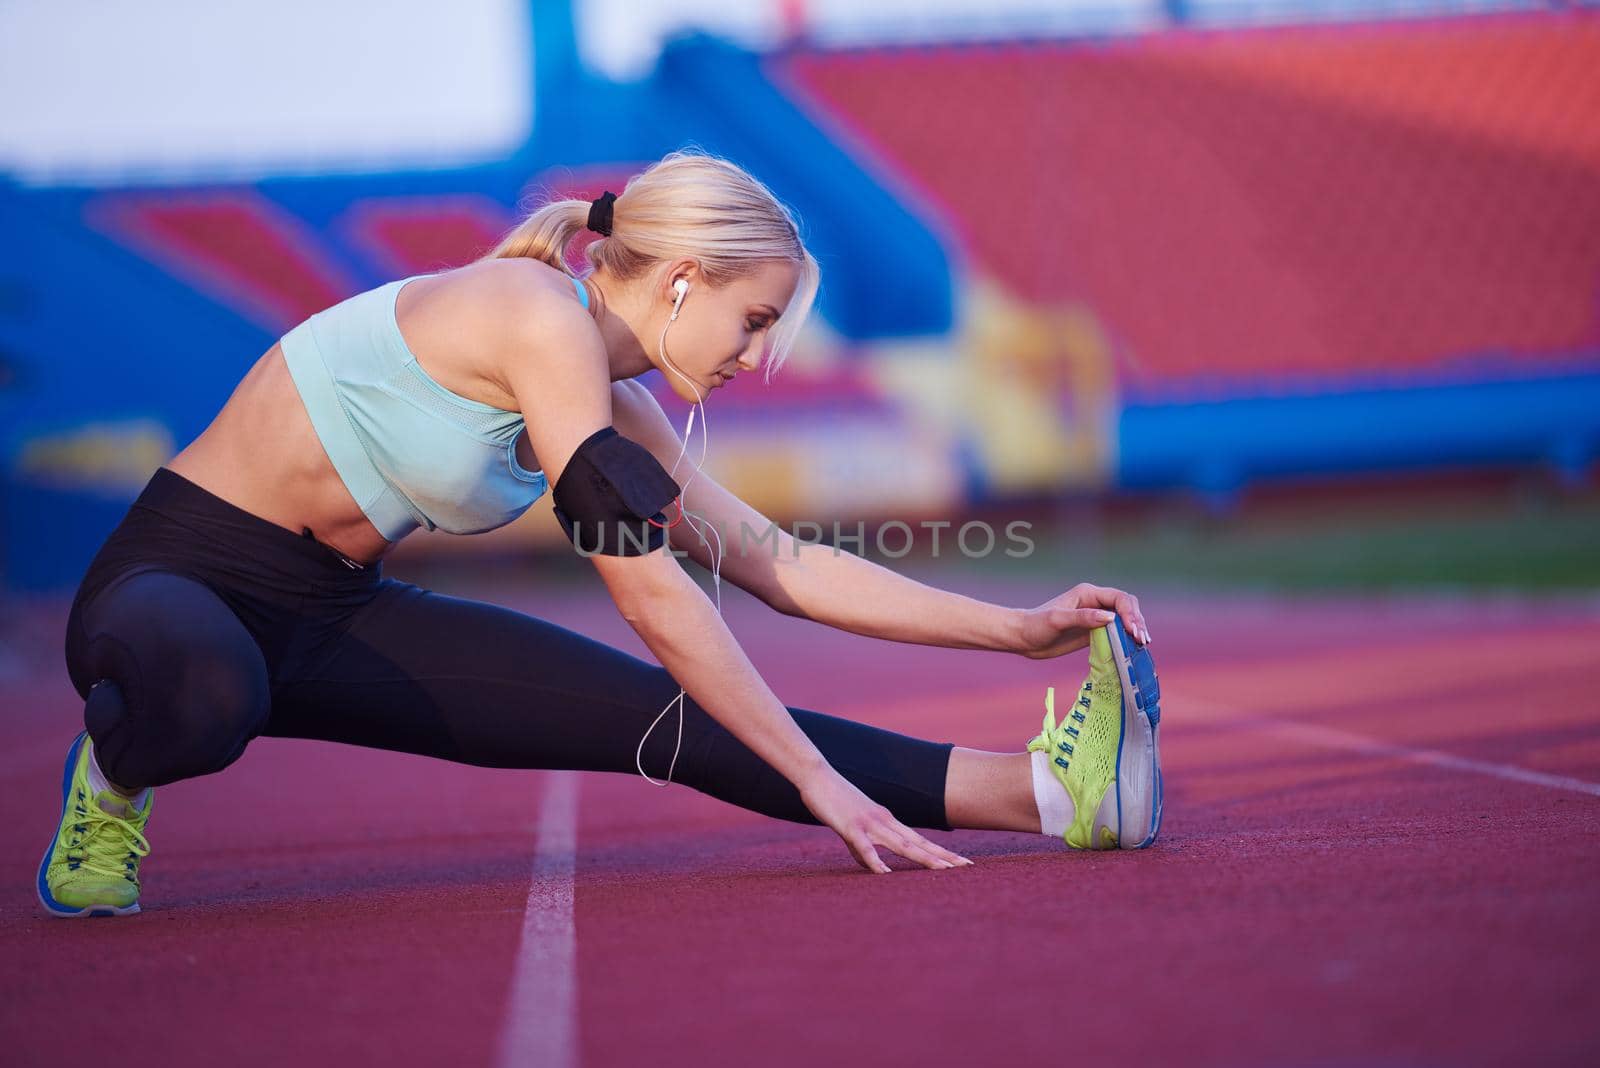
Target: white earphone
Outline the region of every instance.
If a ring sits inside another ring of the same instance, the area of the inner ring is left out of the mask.
[[[697,411],[701,415],[702,443],[699,461],[694,463],[694,470],[682,485],[679,498],[681,515],[713,558],[711,568],[716,609],[720,617],[722,610],[720,595],[720,564],[723,554],[720,532],[710,523],[686,507],[688,488],[704,464],[708,445],[708,430],[704,414],[703,397],[697,385],[684,374],[667,355],[664,342],[670,323],[676,320],[689,288],[688,280],[680,278],[674,281],[672,287],[677,294],[672,312],[662,331],[658,344],[658,354],[664,366],[689,384],[696,397],[695,407],[691,408],[685,427],[682,448],[669,474],[674,477],[687,452]],[[683,702],[687,695],[680,686],[679,694],[666,705],[647,729],[636,750],[636,766],[643,778],[652,785],[663,786],[670,784],[681,749],[683,729]],[[656,781],[642,766],[642,751],[652,732],[675,704],[678,710],[677,739],[666,778]],[[715,547],[705,539],[707,528],[715,542]]]

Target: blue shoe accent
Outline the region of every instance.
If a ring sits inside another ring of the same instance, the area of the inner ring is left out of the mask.
[[[1159,704],[1160,693],[1159,682],[1152,657],[1147,648],[1136,644],[1127,633],[1119,617],[1115,622],[1115,631],[1124,654],[1130,663],[1130,675],[1137,691],[1135,697],[1137,707],[1144,712],[1153,728],[1159,724],[1160,717]]]
[[[62,783],[62,807],[57,836],[53,837],[46,849],[37,874],[37,891],[40,901],[48,911],[57,916],[77,916],[83,911],[62,904],[54,899],[50,892],[47,881],[47,873],[59,833],[60,824],[65,822],[70,799],[70,791],[73,774],[80,752],[87,739],[85,731],[78,734],[69,748],[64,767]]]
[[[1153,659],[1147,648],[1134,643],[1118,616],[1111,625],[1120,650],[1128,662],[1130,680],[1133,684],[1135,706],[1148,719],[1152,737],[1152,745],[1156,746],[1155,778],[1153,786],[1153,809],[1149,835],[1131,848],[1144,848],[1153,843],[1159,833],[1163,812],[1163,779],[1159,761],[1158,730],[1160,719],[1160,686]],[[1121,796],[1119,787],[1118,800],[1119,827],[1121,824]],[[1119,740],[1118,766],[1121,766],[1122,747]]]

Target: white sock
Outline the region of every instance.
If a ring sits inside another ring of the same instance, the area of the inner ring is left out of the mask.
[[[97,758],[91,743],[89,764],[87,774],[91,794],[96,796],[102,792],[108,791],[119,797],[123,796],[112,789],[97,761]],[[151,789],[147,786],[134,797],[127,799],[135,812],[142,811]]]
[[[1075,807],[1065,788],[1055,776],[1050,768],[1049,755],[1043,752],[1035,751],[1030,754],[1034,795],[1039,812],[1041,833],[1055,837],[1062,837],[1073,819]]]

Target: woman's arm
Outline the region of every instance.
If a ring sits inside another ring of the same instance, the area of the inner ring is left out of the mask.
[[[1137,599],[1120,590],[1081,584],[1033,609],[1004,607],[929,586],[833,546],[800,542],[701,471],[686,494],[692,512],[708,521],[724,538],[721,574],[777,611],[862,635],[913,644],[1013,652],[1035,658],[1055,657],[1087,645],[1089,631],[1110,622],[1112,611],[1121,615],[1130,635],[1149,640]],[[677,459],[683,442],[655,399],[641,383],[622,381],[612,383],[613,414],[619,431],[646,446],[669,469]],[[686,522],[671,530],[671,545],[709,569],[712,553]],[[696,451],[678,469],[681,483]]]
[[[671,555],[659,550],[639,557],[589,555],[619,610],[667,669],[703,708],[797,787],[827,767],[825,760],[765,685],[700,590]],[[504,362],[507,380],[522,409],[529,436],[549,485],[557,487],[579,444],[613,420],[605,354],[587,316],[574,302],[534,292],[506,305],[520,308],[523,316],[513,316],[512,330],[521,325],[529,334],[509,347],[518,357]]]
[[[715,720],[796,786],[808,810],[843,839],[860,865],[877,874],[890,872],[875,848],[884,847],[929,869],[968,865],[973,862],[936,844],[899,822],[886,808],[875,803],[831,767],[758,674],[707,597],[670,554],[660,550],[637,557],[592,557],[622,614],[677,683]]]
[[[906,827],[834,770],[758,674],[709,601],[672,555],[659,550],[631,557],[596,555],[590,557],[622,614],[669,673],[705,712],[797,787],[810,812],[842,837],[860,864],[877,873],[889,870],[875,850],[880,845],[927,867],[950,867],[966,862]],[[521,408],[537,456],[550,484],[556,487],[580,444],[613,421],[607,362],[599,335],[584,310],[534,285],[519,292],[515,276],[503,270],[494,284],[510,287],[475,320]]]
[[[826,761],[767,686],[704,593],[671,555],[660,550],[636,557],[595,556],[591,559],[622,615],[677,683],[711,715],[789,781],[801,787],[829,768]]]

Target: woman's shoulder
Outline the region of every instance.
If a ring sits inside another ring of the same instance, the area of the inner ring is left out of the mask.
[[[492,303],[532,301],[540,305],[584,307],[572,276],[541,261],[523,257],[512,257],[478,261],[434,275],[435,283],[441,294],[447,293],[459,299]]]
[[[479,261],[434,276],[431,295],[453,320],[470,325],[470,332],[481,339],[502,338],[508,343],[522,348],[532,340],[560,339],[569,343],[573,336],[599,333],[575,286],[573,277],[541,261],[525,258],[505,258]]]

